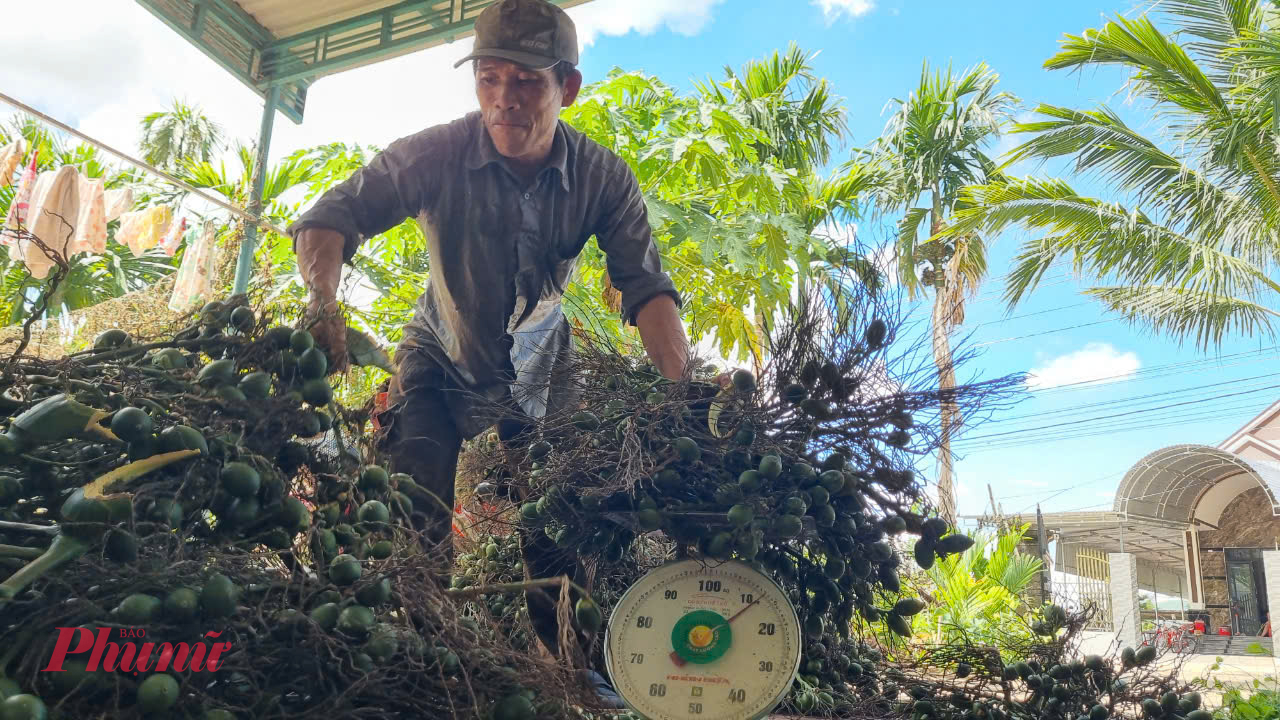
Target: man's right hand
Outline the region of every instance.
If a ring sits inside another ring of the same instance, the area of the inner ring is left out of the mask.
[[[346,345],[346,335],[347,327],[336,301],[323,301],[313,298],[308,304],[303,323],[303,327],[309,330],[317,345],[325,351],[329,358],[329,371],[337,373],[345,372],[348,366],[348,353]]]
[[[312,227],[298,233],[295,245],[299,271],[310,292],[310,297],[304,319],[304,327],[308,328],[318,345],[328,352],[332,372],[344,372],[348,365],[348,355],[346,345],[346,324],[338,309],[336,299],[343,258],[344,238],[340,232],[326,228]]]

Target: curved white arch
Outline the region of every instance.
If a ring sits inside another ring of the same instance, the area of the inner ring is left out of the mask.
[[[1267,461],[1245,458],[1211,446],[1192,444],[1181,444],[1160,449],[1139,460],[1126,474],[1117,489],[1113,510],[1134,517],[1149,518],[1189,524],[1196,518],[1215,524],[1228,501],[1255,484],[1262,487],[1268,494],[1273,514],[1280,515],[1280,464]],[[1203,502],[1203,512],[1198,509]]]

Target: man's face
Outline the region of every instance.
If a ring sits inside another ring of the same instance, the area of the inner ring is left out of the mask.
[[[579,91],[581,76],[575,71],[562,85],[557,82],[554,70],[532,70],[512,62],[493,58],[480,58],[475,67],[476,90],[485,125],[498,152],[507,158],[528,163],[542,162],[550,151],[560,109],[571,105]]]

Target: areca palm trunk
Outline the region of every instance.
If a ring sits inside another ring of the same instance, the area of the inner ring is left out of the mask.
[[[956,381],[949,335],[952,328],[963,321],[963,296],[962,283],[959,277],[959,263],[963,253],[959,246],[954,254],[944,265],[941,286],[935,286],[935,300],[932,317],[932,348],[939,381],[940,403],[940,421],[938,491],[939,514],[948,524],[953,526],[958,522],[953,477],[953,459],[950,449],[951,435],[960,423],[959,412],[954,400]],[[932,235],[936,236],[943,228],[939,204],[935,196],[935,203],[931,224]]]

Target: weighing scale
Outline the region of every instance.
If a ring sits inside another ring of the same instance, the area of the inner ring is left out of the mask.
[[[757,720],[772,711],[789,691],[800,669],[802,640],[800,622],[784,591],[772,580],[741,561],[714,562],[682,558],[654,569],[629,588],[614,608],[605,635],[605,662],[615,689],[629,708],[648,720]]]

